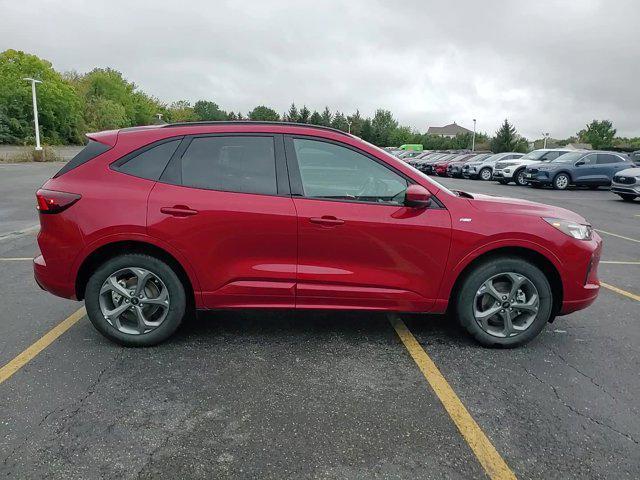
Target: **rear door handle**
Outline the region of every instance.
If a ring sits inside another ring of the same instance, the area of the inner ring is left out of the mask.
[[[312,217],[308,219],[312,223],[321,225],[326,226],[336,226],[341,225],[345,223],[345,221],[334,216],[324,216],[320,217]]]
[[[191,209],[189,207],[182,205],[176,205],[172,207],[161,207],[160,211],[164,214],[170,215],[176,217],[184,217],[196,215],[199,211]]]

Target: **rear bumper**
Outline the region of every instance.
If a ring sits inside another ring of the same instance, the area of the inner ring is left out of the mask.
[[[47,266],[44,256],[40,255],[33,259],[34,279],[40,288],[60,297],[76,300],[75,285],[67,280],[65,275],[61,275],[61,272],[57,272],[53,269]]]

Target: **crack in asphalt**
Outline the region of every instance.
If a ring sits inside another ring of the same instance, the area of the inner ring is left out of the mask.
[[[605,388],[605,387],[595,381],[594,378],[581,371],[580,369],[569,362],[569,361],[553,348],[548,348],[569,367],[575,371],[582,376],[588,379],[592,384],[598,388],[608,396],[612,399],[617,402],[617,399],[609,392]]]
[[[578,410],[566,402],[559,394],[555,386],[542,380],[539,376],[529,370],[525,367],[523,367],[524,371],[543,385],[550,387],[558,401],[566,408],[577,415],[586,419],[602,427],[604,427],[631,441],[636,445],[640,443],[631,435],[621,431],[610,425],[594,418]]]
[[[123,348],[116,362],[111,362],[100,371],[95,379],[88,387],[84,395],[83,395],[71,405],[77,405],[77,407],[68,415],[61,420],[61,423],[67,423],[77,415],[82,408],[84,403],[90,396],[94,394],[98,386],[103,379],[104,375],[109,369],[114,368],[122,359],[125,349]],[[9,454],[2,460],[2,465],[6,467],[10,458],[12,458],[17,451],[22,449],[29,442],[29,437],[25,437],[17,446],[13,448]],[[55,413],[61,413],[68,409],[70,405],[66,405],[47,412],[39,422],[37,426],[40,427],[45,424],[49,417]],[[62,434],[69,431],[70,427],[68,425],[67,427],[57,431],[56,434]],[[44,478],[48,477],[50,473],[47,473]]]

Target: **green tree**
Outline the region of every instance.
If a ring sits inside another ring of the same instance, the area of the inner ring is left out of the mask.
[[[29,76],[43,81],[37,85],[39,120],[43,142],[52,144],[65,143],[82,143],[84,130],[82,115],[82,102],[73,88],[60,74],[53,69],[51,63],[36,56],[15,50],[6,50],[0,54],[0,143],[34,143],[34,130],[31,85],[22,79]]]
[[[612,122],[608,120],[596,121],[598,120],[594,120],[577,134],[581,142],[587,143],[591,144],[594,149],[610,148],[613,144],[613,140],[617,131],[613,126]]]
[[[305,104],[303,107],[300,111],[299,114],[298,122],[301,123],[309,123],[310,119],[311,112],[310,111]]]
[[[351,123],[351,133],[356,136],[361,137],[362,135],[363,119],[360,114],[359,109],[355,113],[347,117],[347,121]]]
[[[413,143],[414,135],[412,131],[409,127],[403,126],[399,126],[392,131],[389,135],[388,140],[388,146],[399,146],[408,143]]]
[[[198,120],[193,108],[188,101],[184,100],[180,100],[173,103],[169,106],[168,112],[169,120],[172,122],[192,122]]]
[[[331,124],[332,127],[346,132],[349,131],[349,124],[344,114],[338,111],[337,110],[333,117]]]
[[[308,123],[315,125],[322,125],[322,118],[320,114],[316,111],[314,111],[309,118],[309,122]]]
[[[299,113],[297,108],[294,103],[292,103],[286,115],[283,119],[288,122],[298,122],[300,118],[300,113]]]
[[[249,120],[256,121],[280,121],[280,117],[278,113],[274,110],[268,107],[264,106],[257,106],[248,114]]]
[[[226,112],[220,109],[218,105],[214,102],[205,100],[198,100],[193,107],[193,111],[197,120],[202,121],[220,121],[227,120],[228,116]]]
[[[331,124],[333,117],[327,105],[321,114],[321,118],[320,125],[327,126],[331,126]]]
[[[515,127],[509,123],[508,119],[505,119],[501,127],[496,132],[496,134],[491,141],[491,148],[494,153],[509,152],[509,151],[526,152],[528,148],[528,142],[523,138],[518,135]]]
[[[368,142],[374,143],[374,134],[371,119],[367,118],[362,122],[361,135],[359,137]]]
[[[398,123],[394,118],[391,112],[387,110],[377,109],[371,122],[373,138],[372,143],[381,147],[390,145],[390,134],[398,127]]]
[[[89,101],[85,106],[85,116],[89,121],[87,128],[92,131],[96,131],[116,129],[128,123],[127,115],[123,106],[111,100],[101,97],[97,97]]]

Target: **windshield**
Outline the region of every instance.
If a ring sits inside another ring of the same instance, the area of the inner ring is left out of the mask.
[[[570,152],[572,153],[567,153],[553,160],[550,161],[553,163],[571,163],[578,160],[583,156],[584,156],[584,152]]]
[[[548,151],[542,150],[535,150],[533,151],[528,153],[520,158],[522,160],[537,160],[543,157],[547,152]]]

